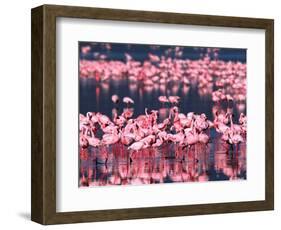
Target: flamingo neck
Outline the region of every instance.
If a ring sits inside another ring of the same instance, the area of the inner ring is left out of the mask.
[[[233,123],[232,114],[230,114],[230,118],[231,128],[233,128]]]

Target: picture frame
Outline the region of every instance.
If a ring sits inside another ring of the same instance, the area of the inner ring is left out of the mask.
[[[42,5],[31,10],[32,34],[32,123],[31,192],[31,220],[45,225],[56,224],[133,219],[212,214],[223,213],[274,210],[274,204],[274,21],[270,19],[249,18],[171,13],[112,9],[50,5]],[[145,207],[83,211],[57,212],[56,207],[57,200],[56,191],[57,183],[56,179],[57,165],[56,147],[58,143],[56,137],[56,99],[57,95],[56,88],[56,45],[56,18],[73,18],[103,20],[138,22],[187,25],[213,27],[227,27],[265,30],[265,112],[265,199],[254,201],[228,202],[204,204],[180,205],[153,207]]]

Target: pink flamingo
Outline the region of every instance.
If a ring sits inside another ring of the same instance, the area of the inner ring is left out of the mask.
[[[155,143],[152,144],[152,147],[159,147],[164,143],[164,139],[160,136],[158,136],[158,137],[155,142]]]
[[[118,104],[119,102],[119,96],[115,94],[113,95],[112,95],[111,99],[114,104]]]
[[[154,132],[163,131],[167,128],[170,123],[170,120],[166,118],[162,123],[155,124],[153,127]]]
[[[150,53],[148,54],[150,61],[155,62],[159,62],[160,60],[160,58],[156,55],[154,55]]]
[[[118,133],[118,127],[112,124],[110,125],[108,125],[104,127],[102,127],[102,131],[107,134],[114,134]]]
[[[103,145],[111,145],[117,143],[120,139],[120,135],[118,134],[104,134],[102,138],[102,141],[101,141]]]
[[[123,127],[123,126],[126,122],[126,118],[125,117],[121,115],[122,116],[118,116],[116,113],[113,119],[114,123],[119,127]]]
[[[209,140],[210,139],[208,135],[202,132],[200,134],[199,132],[198,138],[198,142],[200,142],[204,144],[208,144]]]
[[[85,135],[80,135],[79,142],[80,140],[80,146],[84,149],[88,147],[89,146],[89,142],[87,138],[85,137],[83,136]]]
[[[125,109],[124,109],[123,113],[120,115],[123,116],[126,120],[132,117],[134,113],[134,110],[132,109],[127,108]]]
[[[158,99],[160,103],[161,101],[162,105],[163,107],[164,105],[164,104],[169,102],[168,98],[165,96],[159,96]]]
[[[127,148],[129,149],[127,150],[131,150],[138,151],[147,147],[148,147],[147,143],[142,141],[137,141],[139,142],[135,142]]]
[[[234,132],[230,132],[229,134],[229,138],[228,140],[230,144],[232,144],[236,145],[240,143],[244,142],[244,141],[243,137],[239,134]]]
[[[110,118],[103,114],[99,113],[97,113],[96,116],[98,119],[98,121],[101,126],[105,126],[110,124],[112,123],[110,119]]]
[[[100,146],[101,142],[98,138],[95,137],[93,130],[89,130],[89,135],[86,137],[89,144],[90,145],[94,147],[96,147]]]
[[[179,143],[179,145],[184,145],[185,141],[185,136],[184,131],[181,131],[181,132],[174,134],[167,134],[167,138],[168,140],[173,142],[174,143]]]
[[[121,135],[120,142],[121,140],[121,143],[127,146],[132,144],[134,142],[135,136],[134,134],[130,133],[123,133],[125,134]]]
[[[127,108],[130,104],[134,104],[134,101],[129,97],[125,97],[124,96],[123,101],[127,106]]]
[[[190,146],[195,144],[198,143],[199,139],[199,137],[196,131],[195,125],[194,124],[194,120],[192,120],[192,123],[190,128],[189,129],[185,129],[184,131],[185,135],[185,143]]]
[[[169,96],[168,98],[170,103],[174,104],[178,104],[180,99],[180,97],[178,96]]]
[[[201,132],[202,131],[208,129],[209,125],[209,123],[208,123],[206,115],[203,113],[199,116],[197,115],[195,119],[195,120],[194,124],[197,130]]]
[[[91,49],[91,47],[89,46],[84,46],[81,48],[81,52],[84,54],[87,54]]]
[[[96,147],[100,146],[101,142],[100,140],[93,135],[91,137],[87,137],[87,139],[89,143],[89,145],[94,146],[92,147]]]
[[[190,131],[192,132],[188,132],[185,137],[185,142],[189,145],[193,145],[197,143],[198,143],[199,139],[198,134],[194,131]]]
[[[230,118],[231,130],[232,130],[238,133],[241,133],[242,130],[240,125],[236,124],[233,123],[233,115],[231,114],[229,114]]]
[[[247,122],[247,117],[243,114],[245,113],[241,113],[239,118],[239,122],[242,126],[242,124],[246,124]]]

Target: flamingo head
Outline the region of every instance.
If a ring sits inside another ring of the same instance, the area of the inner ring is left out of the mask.
[[[159,112],[157,111],[159,110],[151,110],[151,113],[157,116]]]
[[[187,112],[187,117],[193,119],[194,117],[194,112],[189,112],[188,114]]]
[[[91,119],[94,114],[93,112],[87,112],[86,116],[87,116],[88,119]]]
[[[179,108],[176,106],[175,105],[172,109],[174,113],[178,113],[179,112]]]
[[[200,116],[202,119],[206,120],[207,118],[208,117],[204,114],[206,113],[202,113]]]

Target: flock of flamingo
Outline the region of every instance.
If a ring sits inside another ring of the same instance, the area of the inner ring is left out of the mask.
[[[124,53],[125,61],[115,60],[105,60],[106,56],[102,55],[103,59],[93,60],[80,60],[80,77],[85,78],[92,78],[101,85],[103,89],[107,89],[110,81],[127,80],[131,90],[136,89],[140,84],[146,94],[155,89],[159,89],[162,94],[166,94],[169,90],[171,95],[177,95],[180,88],[186,94],[192,86],[196,86],[200,96],[205,96],[212,95],[213,101],[217,102],[226,99],[235,101],[238,110],[242,111],[245,109],[247,81],[246,80],[246,65],[245,63],[215,59],[210,59],[210,53],[214,52],[213,56],[218,57],[218,49],[210,49],[206,55],[200,59],[195,60],[185,59],[175,59],[168,56],[159,56],[149,53],[148,59],[142,62],[133,59],[131,55]],[[176,47],[176,56],[179,57],[182,51]]]
[[[158,123],[158,110],[145,110],[145,114],[132,119],[134,113],[128,107],[120,116],[116,113],[112,121],[108,116],[98,112],[88,112],[86,115],[80,114],[80,147],[85,148],[90,146],[97,147],[104,145],[109,146],[119,142],[128,147],[129,150],[138,151],[150,147],[159,147],[164,144],[169,142],[180,145],[183,148],[189,147],[197,143],[209,144],[210,138],[208,134],[213,127],[217,132],[221,134],[221,139],[228,145],[237,145],[246,140],[247,124],[247,117],[241,112],[238,125],[233,123],[233,114],[229,113],[223,114],[216,113],[214,121],[210,121],[204,113],[200,114],[196,114],[192,112],[185,114],[179,112],[179,108],[175,105],[170,108],[169,117]],[[180,98],[177,96],[160,96],[159,99],[162,103],[169,102],[172,104],[177,104]],[[135,103],[130,97],[124,97],[123,102],[127,105]],[[119,103],[119,96],[113,95],[111,100],[115,103]],[[97,137],[99,133],[103,133],[101,140]]]
[[[207,54],[196,60],[185,59],[181,58],[183,52],[180,47],[174,47],[175,59],[165,55],[159,56],[149,52],[147,61],[136,61],[129,53],[124,53],[124,61],[118,60],[108,60],[105,54],[96,54],[98,60],[80,60],[80,78],[93,79],[100,84],[106,84],[112,81],[124,80],[131,86],[137,85],[142,87],[146,92],[158,88],[162,94],[156,99],[161,104],[161,108],[145,108],[142,114],[134,116],[134,107],[138,106],[130,96],[121,97],[115,93],[104,103],[112,103],[114,108],[118,108],[122,103],[124,108],[122,112],[114,109],[111,117],[98,111],[91,111],[79,115],[79,133],[80,157],[83,158],[89,149],[99,154],[96,158],[96,163],[102,163],[108,171],[106,166],[112,157],[124,156],[128,161],[126,165],[132,167],[137,164],[137,160],[148,155],[156,158],[160,151],[166,148],[172,148],[173,157],[184,163],[190,156],[190,152],[205,152],[209,145],[213,141],[212,132],[218,137],[220,144],[226,153],[230,149],[237,153],[245,145],[247,136],[247,118],[244,112],[246,104],[246,64],[239,62],[218,60],[219,49],[208,49]],[[196,88],[201,96],[211,97],[213,105],[213,119],[211,120],[203,113],[199,114],[194,112],[182,113],[181,108],[182,98],[177,95],[178,89],[187,90],[191,87]],[[168,111],[165,117],[159,116],[159,112],[162,107]],[[81,48],[84,55],[91,51],[89,45]],[[236,106],[239,116],[234,118],[233,107]],[[81,185],[85,184],[85,174],[82,172]],[[116,183],[111,184],[120,184],[123,179],[119,176]],[[227,107],[226,111],[220,107],[224,103]],[[195,181],[194,177],[185,180]],[[166,153],[164,158],[169,157]],[[163,182],[163,178],[158,180]]]

